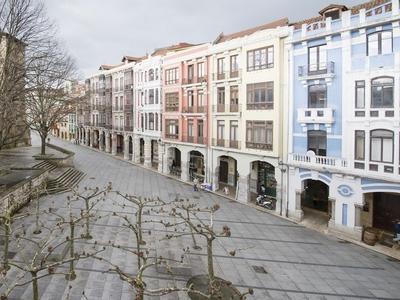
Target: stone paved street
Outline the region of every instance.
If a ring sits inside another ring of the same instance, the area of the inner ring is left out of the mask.
[[[219,239],[215,246],[215,263],[217,275],[230,281],[243,292],[249,287],[254,288],[256,294],[248,299],[400,299],[400,262],[391,259],[363,248],[305,228],[301,226],[210,193],[201,192],[194,194],[190,186],[156,173],[84,147],[52,138],[53,143],[75,152],[75,167],[87,174],[79,186],[105,186],[109,181],[113,182],[113,188],[122,192],[148,196],[158,196],[166,200],[173,200],[177,194],[181,197],[195,197],[203,206],[218,202],[222,207],[217,215],[216,226],[228,225],[232,232],[232,238]],[[117,275],[101,272],[108,269],[98,262],[86,260],[78,263],[78,277],[72,284],[73,289],[70,299],[80,299],[83,289],[88,299],[133,299],[132,292],[127,284],[122,284]],[[94,229],[94,235],[105,242],[109,239],[123,240],[132,246],[133,241],[126,232],[119,232],[119,224],[114,218],[104,218]],[[68,283],[62,278],[55,276],[40,282],[43,299],[66,299]],[[203,250],[190,255],[190,274],[199,274],[205,272],[206,260]],[[127,267],[135,262],[114,248],[106,254]],[[169,240],[167,244],[155,243],[161,247],[158,251],[178,252],[184,245]],[[149,276],[150,283],[164,285],[167,276],[153,271]],[[43,203],[54,201],[59,207],[63,206],[65,194],[43,198]],[[30,299],[31,290],[29,286],[20,289],[15,299]],[[162,299],[187,299],[182,293],[160,297]],[[117,209],[106,202],[101,208],[104,213]],[[245,249],[237,253],[235,257],[230,257],[227,252],[235,248]],[[174,278],[178,284],[184,285],[186,276],[180,275]],[[255,272],[256,266],[265,268],[266,273]]]

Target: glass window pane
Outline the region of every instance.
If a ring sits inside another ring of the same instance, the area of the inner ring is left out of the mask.
[[[382,155],[383,153],[382,161],[385,162],[392,162],[393,160],[393,140],[391,139],[385,139],[387,138],[383,139],[383,150]]]
[[[374,55],[378,55],[379,53],[378,39],[378,35],[377,33],[375,34],[370,34],[368,37],[368,55],[372,56]]]
[[[382,54],[387,54],[392,53],[392,33],[389,31],[385,31],[384,33],[383,31],[381,35],[382,39],[382,46],[381,44],[382,50]]]
[[[381,161],[381,139],[379,138],[372,138],[371,141],[371,160],[374,161]]]

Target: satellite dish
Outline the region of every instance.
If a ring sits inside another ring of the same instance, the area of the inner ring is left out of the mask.
[[[306,153],[307,156],[315,157],[315,152],[311,150],[308,150]]]

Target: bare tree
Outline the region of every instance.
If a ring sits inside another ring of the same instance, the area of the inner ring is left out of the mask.
[[[29,140],[27,124],[25,124],[26,114],[25,98],[26,94],[26,83],[31,70],[36,66],[35,62],[42,57],[46,47],[46,42],[53,36],[54,32],[52,23],[46,17],[43,5],[40,1],[30,0],[4,0],[0,2],[0,105],[1,109],[0,114],[0,149],[10,146],[15,146],[20,140]]]
[[[66,82],[75,79],[75,74],[76,68],[73,60],[68,54],[61,50],[59,44],[55,41],[47,41],[47,51],[43,51],[43,57],[35,61],[35,67],[31,69],[31,73],[28,76],[26,99],[27,122],[31,129],[37,131],[41,139],[41,155],[45,155],[45,151],[46,139],[51,129],[67,115],[75,111],[75,97],[71,97],[68,91],[65,87]]]

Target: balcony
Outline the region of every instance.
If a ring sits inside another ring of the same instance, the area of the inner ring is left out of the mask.
[[[202,76],[200,77],[184,78],[182,80],[182,85],[186,85],[197,84],[206,83],[207,81],[207,76]]]
[[[335,120],[334,119],[334,110],[331,108],[299,108],[297,111],[298,115],[297,120],[300,123],[305,126],[307,124],[333,124]]]
[[[131,104],[125,104],[124,107],[124,111],[127,112],[132,112],[133,110],[133,105]]]
[[[133,130],[133,126],[129,125],[131,126],[124,126],[124,131],[127,131],[132,132]]]
[[[129,91],[133,90],[133,84],[132,83],[128,83],[126,84],[125,85],[125,91]]]
[[[113,126],[113,130],[118,131],[123,131],[124,129],[124,127],[123,126],[115,125]]]
[[[260,143],[252,142],[246,142],[246,148],[260,150],[272,151],[273,149],[273,145],[271,144]]]
[[[307,80],[318,79],[325,78],[327,82],[331,82],[333,77],[335,76],[335,66],[334,62],[326,62],[328,63],[323,63],[310,65],[300,66],[298,68],[298,78],[305,84],[307,84]]]
[[[272,102],[261,102],[259,103],[247,103],[246,107],[248,111],[249,110],[270,110],[274,109],[274,103]]]
[[[187,136],[183,136],[182,141],[183,142],[197,144],[205,144],[205,140],[207,140],[203,137]]]
[[[223,114],[228,114],[232,113],[235,114],[240,113],[242,112],[242,108],[240,104],[216,104],[218,105],[213,105],[213,113],[217,113],[218,114],[222,113]]]
[[[206,106],[190,106],[188,107],[183,107],[182,112],[185,113],[192,114],[201,113],[205,113],[206,111]]]
[[[179,112],[179,106],[167,106],[165,109],[166,112]]]
[[[241,76],[241,70],[239,69],[236,70],[228,71],[220,73],[214,73],[213,75],[213,79],[214,81],[225,80],[235,80],[240,78]]]
[[[216,138],[218,139],[213,138],[215,139],[212,139],[212,146],[219,147],[229,148],[234,149],[240,149],[240,142],[236,140],[220,139]]]
[[[166,139],[177,140],[179,139],[179,134],[172,134],[166,133],[165,135]]]

